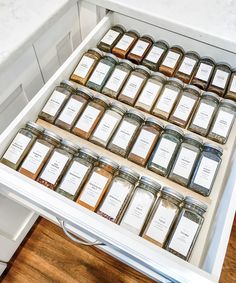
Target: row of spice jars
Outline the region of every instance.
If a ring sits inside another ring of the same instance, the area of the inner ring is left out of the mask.
[[[220,63],[216,64],[212,58],[208,57],[202,57],[201,59],[197,52],[191,51],[185,53],[182,47],[177,45],[170,47],[168,43],[162,40],[155,42],[151,36],[147,35],[140,36],[138,32],[131,30],[126,32],[124,28],[118,25],[110,28],[98,44],[99,49],[105,52],[111,52],[120,58],[126,58],[136,64],[141,64],[154,71],[159,71],[168,76],[178,78],[184,82],[193,84],[203,90],[212,91],[223,97],[226,93],[226,98],[231,98],[236,100],[236,74],[235,70],[231,75],[231,67],[226,63]]]

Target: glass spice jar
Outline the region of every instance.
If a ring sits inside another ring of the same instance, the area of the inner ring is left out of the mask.
[[[174,78],[169,78],[163,88],[152,111],[153,114],[157,116],[166,120],[168,120],[172,110],[174,107],[183,87],[183,83],[178,79]]]
[[[223,144],[226,143],[235,119],[236,107],[236,102],[233,101],[228,99],[222,99],[219,105],[219,107],[215,115],[209,131],[209,133],[207,137],[215,141]]]
[[[157,72],[156,72],[152,74],[152,75],[147,81],[142,90],[135,104],[135,107],[146,112],[150,112],[158,97],[166,81],[166,76],[161,73]]]
[[[73,157],[74,154],[78,151],[79,147],[73,143],[67,140],[63,139],[61,143],[60,147],[54,149],[50,156],[50,157],[47,162],[44,166],[37,179],[37,183],[38,182],[43,185],[50,189],[54,190],[57,186],[63,175],[65,173],[68,166]]]
[[[210,82],[207,90],[215,93],[222,97],[223,97],[225,93],[230,79],[231,71],[231,66],[226,63],[218,63],[215,68]]]
[[[75,93],[71,95],[71,96],[62,110],[55,122],[55,125],[59,127],[68,131],[70,131],[73,127],[75,123],[84,109],[88,102],[93,99],[93,96],[88,90],[84,89],[77,88]]]
[[[177,101],[175,105],[169,118],[169,122],[170,122],[184,128],[186,127],[190,119],[190,118],[195,110],[197,104],[201,93],[199,88],[195,86],[191,85],[186,85],[183,90],[179,96]]]
[[[171,230],[178,215],[180,210],[180,205],[184,199],[184,196],[170,188],[166,187],[163,187],[160,196],[154,206],[147,224],[143,233],[142,237],[160,247],[163,247]]]
[[[73,129],[72,130],[73,133],[78,136],[85,139],[88,139],[95,128],[106,109],[109,105],[109,101],[102,96],[100,95],[96,95],[87,105],[83,112],[76,123]]]
[[[192,251],[198,236],[203,224],[204,220],[203,214],[207,211],[207,205],[191,197],[185,197],[184,205],[176,221],[171,233],[165,246],[166,250],[187,261],[189,260]]]
[[[175,72],[175,77],[187,84],[189,83],[191,79],[200,57],[198,53],[193,51],[189,51],[188,53],[187,51]]]
[[[157,173],[163,176],[167,176],[175,159],[177,153],[183,137],[183,131],[175,126],[171,125],[167,125],[164,132],[158,141],[155,149],[148,163],[148,169]]]
[[[120,225],[125,228],[129,231],[137,235],[140,234],[144,224],[151,209],[155,201],[157,194],[160,190],[161,187],[160,184],[145,176],[142,176],[129,202],[128,206],[123,215]]]
[[[205,143],[203,147],[203,150],[201,154],[192,177],[189,187],[190,189],[199,193],[205,196],[209,196],[210,194],[221,163],[221,157],[223,153],[223,149],[215,145],[209,143]]]
[[[107,53],[101,60],[100,58],[100,60],[94,69],[86,84],[86,86],[98,92],[100,92],[103,90],[102,89],[110,76],[115,66],[118,61],[117,57],[112,54]]]
[[[86,148],[81,148],[75,155],[70,164],[68,168],[66,173],[59,184],[56,190],[58,193],[72,200],[76,200],[80,191],[84,184],[89,174],[96,163],[98,159],[99,156],[94,152]]]
[[[145,116],[141,113],[132,109],[127,111],[123,118],[109,143],[107,148],[111,151],[119,155],[123,156],[123,157],[127,155],[130,150],[131,147],[138,130],[141,125],[145,119]]]
[[[175,71],[181,60],[184,55],[184,51],[182,47],[177,45],[170,47],[159,68],[159,71],[163,73],[167,76],[171,77],[173,76]]]
[[[119,165],[116,163],[105,157],[100,157],[99,160],[99,164],[95,167],[94,167],[89,176],[76,202],[83,206],[92,211],[96,210],[110,184],[112,180],[113,176],[118,169]]]
[[[82,85],[85,85],[89,77],[93,71],[98,62],[101,58],[103,55],[103,54],[99,49],[95,48],[91,48],[83,54],[78,64],[75,69],[71,75],[70,80],[74,81]]]
[[[58,115],[71,95],[71,94],[75,93],[75,85],[71,82],[67,80],[63,80],[60,84],[60,86],[56,86],[53,92],[43,108],[39,114],[39,118],[45,120],[50,123],[54,123]]]
[[[126,60],[121,60],[119,64],[118,63],[112,73],[107,82],[102,90],[102,93],[110,97],[115,98],[117,97],[121,90],[130,73],[133,69],[133,65],[130,61]]]
[[[106,33],[101,40],[97,45],[97,47],[101,50],[105,52],[111,52],[112,50],[112,49],[120,39],[124,33],[125,32],[125,28],[121,25],[116,25],[112,27],[106,32]]]
[[[202,139],[192,134],[186,134],[183,139],[183,141],[181,145],[177,154],[171,170],[169,174],[168,178],[175,182],[180,184],[184,186],[187,186],[189,182],[201,152],[203,142]]]
[[[110,108],[107,109],[89,139],[92,142],[103,147],[106,147],[108,143],[116,129],[120,122],[123,116],[126,112],[127,110],[124,106],[119,103],[114,102],[110,104]]]
[[[196,86],[203,90],[206,90],[209,83],[214,70],[215,65],[215,61],[212,58],[208,57],[202,57],[199,62],[196,68],[195,69],[191,82],[191,84]]]
[[[138,66],[136,69],[131,72],[129,76],[118,97],[118,101],[119,100],[129,105],[134,105],[134,104],[142,89],[144,85],[150,74],[150,72],[146,67],[142,66]]]
[[[15,170],[19,167],[21,163],[29,152],[37,137],[41,137],[42,133],[43,135],[44,128],[37,124],[33,122],[30,121],[26,123],[25,127],[20,129],[6,150],[1,159],[0,162],[11,168]]]
[[[139,178],[139,174],[132,170],[124,166],[121,166],[118,173],[113,179],[108,189],[104,198],[97,211],[97,215],[98,214],[106,218],[111,221],[116,223],[120,217],[126,206],[129,198],[133,190],[135,185]]]
[[[59,146],[60,145],[61,137],[56,134],[50,131],[46,130],[43,133],[42,137],[37,139],[29,152],[23,162],[20,168],[19,167],[19,172],[34,180],[37,178],[41,170],[47,161],[50,155],[54,148]]]
[[[227,91],[224,97],[228,99],[232,99],[232,100],[236,101],[236,70],[233,70],[233,73],[231,75],[230,80],[229,82]]]
[[[169,47],[168,43],[165,41],[162,40],[155,42],[152,46],[144,59],[143,58],[142,64],[148,68],[153,71],[157,71]]]
[[[212,121],[215,114],[216,113],[220,98],[216,94],[209,92],[202,92],[202,97],[199,103],[198,104],[190,123],[188,129],[193,132],[200,134],[202,136],[206,136],[209,130]]]
[[[112,50],[112,53],[116,55],[118,57],[124,59],[133,47],[136,42],[140,36],[138,32],[134,30],[129,30],[129,31],[124,33],[121,38]]]
[[[156,119],[151,117],[148,117],[142,127],[140,128],[136,138],[136,140],[128,156],[128,159],[133,162],[142,166],[145,166],[149,158],[164,127],[163,123]]]

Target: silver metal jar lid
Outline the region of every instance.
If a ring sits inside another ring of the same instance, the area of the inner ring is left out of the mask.
[[[141,184],[147,185],[148,186],[153,190],[156,192],[159,192],[161,187],[161,185],[157,182],[150,178],[146,176],[142,176],[139,182]]]
[[[225,66],[228,68],[229,68],[230,72],[232,68],[231,65],[226,62],[218,62],[216,65],[216,67]]]
[[[139,70],[139,69],[144,71],[148,73],[150,76],[151,72],[151,71],[146,67],[142,65],[138,65],[140,66],[137,66],[135,70]]]
[[[160,78],[165,81],[168,79],[167,76],[166,77],[163,73],[157,72],[153,72],[151,76],[151,78],[155,78],[156,77]]]
[[[51,139],[52,139],[57,142],[60,143],[62,139],[60,136],[51,131],[47,130],[45,130],[43,134],[43,136],[48,137]]]
[[[223,148],[221,148],[221,147],[211,143],[204,143],[203,146],[206,147],[211,148],[215,150],[216,150],[222,154],[223,154]]]
[[[103,54],[105,53],[100,50],[101,49],[96,48],[91,48],[87,51],[91,50],[97,53],[101,56],[105,55]]]
[[[180,193],[169,187],[163,187],[161,191],[163,194],[167,194],[174,197],[180,202],[182,202],[184,199],[184,195],[183,195]]]
[[[120,64],[124,63],[128,65],[133,69],[134,69],[134,64],[130,61],[126,59],[121,59],[120,62]]]
[[[79,152],[80,153],[84,154],[90,157],[91,157],[96,160],[99,158],[99,155],[95,153],[95,152],[88,149],[89,148],[82,147]]]
[[[208,207],[206,204],[199,201],[192,197],[188,196],[187,196],[184,201],[185,203],[194,205],[198,207],[206,212]]]
[[[75,92],[76,88],[76,84],[71,81],[67,80],[62,80],[60,84],[60,85],[64,85],[68,86],[74,90]]]
[[[222,99],[220,103],[222,104],[226,104],[232,106],[232,107],[236,107],[236,102],[230,99]]]
[[[166,46],[167,50],[169,47],[169,43],[164,40],[159,40],[155,43],[159,44],[159,43]]]
[[[183,48],[179,45],[175,45],[173,46],[169,49],[178,48],[180,51],[181,49],[181,51],[184,55],[185,52]]]
[[[123,105],[120,103],[116,102],[112,102],[110,105],[111,110],[112,109],[116,109],[122,113],[123,113],[123,114],[127,112],[127,108]]]
[[[167,84],[169,83],[173,83],[173,82],[177,84],[181,87],[184,87],[184,83],[180,80],[176,78],[171,77],[171,78],[168,79]]]
[[[202,95],[202,97],[206,97],[206,96],[214,98],[219,102],[221,98],[216,94],[212,92],[203,92]]]
[[[201,91],[197,86],[191,85],[187,85],[184,87],[184,91],[191,90],[192,90],[196,91],[199,95],[200,97]]]
[[[126,32],[130,33],[128,32],[136,34],[138,38],[139,36],[140,38],[140,33],[137,31],[133,29],[129,30]]]
[[[138,173],[131,169],[125,166],[121,166],[119,169],[119,171],[126,174],[127,175],[128,175],[133,178],[134,178],[137,182],[140,176]]]
[[[184,133],[181,129],[176,126],[172,125],[167,125],[165,128],[165,130],[171,130],[176,132],[182,136],[184,135]]]
[[[113,169],[117,170],[119,167],[118,163],[117,163],[106,157],[102,156],[99,158],[99,162],[112,167]]]
[[[184,139],[190,139],[195,141],[201,144],[203,144],[203,140],[199,137],[196,136],[196,135],[189,133],[184,135]]]
[[[144,122],[145,118],[145,115],[144,115],[140,112],[133,109],[129,109],[126,113],[127,114],[131,114],[137,116],[138,118],[143,120]]]
[[[192,54],[195,55],[199,60],[200,58],[199,52],[198,54],[196,51],[195,51],[187,51],[185,54],[186,57],[189,57],[187,56]]]
[[[127,31],[126,30],[124,26],[120,24],[117,24],[113,26],[112,25],[111,29],[115,27],[117,27],[123,30],[123,33]]]
[[[148,117],[146,120],[146,122],[149,122],[154,124],[157,125],[163,129],[164,129],[164,125],[161,121],[157,119],[152,117]]]
[[[40,133],[43,133],[44,132],[44,128],[36,123],[31,121],[29,121],[26,123],[26,127],[29,128],[33,129]]]
[[[81,87],[77,87],[76,92],[81,92],[86,95],[91,99],[95,98],[94,97],[94,96],[90,91],[86,89]]]
[[[103,102],[108,106],[110,105],[110,101],[108,99],[101,95],[97,94],[95,96],[94,94],[94,99],[101,100]]]
[[[73,151],[76,152],[80,149],[80,147],[74,143],[66,139],[62,139],[61,144],[63,146],[67,147]]]
[[[156,40],[151,36],[149,34],[146,34],[142,35],[143,36],[139,39],[145,38],[144,37],[149,39],[153,42]]]
[[[205,56],[201,58],[200,61],[200,62],[208,60],[206,61],[210,61],[214,64],[216,64],[215,60],[211,57],[207,56]]]
[[[105,53],[104,58],[107,57],[109,57],[113,59],[114,61],[115,59],[116,64],[117,62],[118,64],[119,60],[114,54],[110,53]]]

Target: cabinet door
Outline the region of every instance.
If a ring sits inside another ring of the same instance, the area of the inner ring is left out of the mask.
[[[4,263],[0,263],[0,277],[2,273],[3,273],[7,266],[8,265]]]

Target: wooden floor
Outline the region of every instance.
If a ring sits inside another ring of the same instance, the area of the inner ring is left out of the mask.
[[[64,236],[60,228],[44,219],[40,219],[30,233],[17,253],[12,260],[9,268],[2,278],[3,283],[49,282],[64,282],[95,283],[99,282],[106,283],[119,283],[154,282],[132,269],[116,260],[110,256],[93,247],[78,246]],[[232,232],[231,237],[220,282],[223,283],[232,283],[236,282],[236,224]]]

